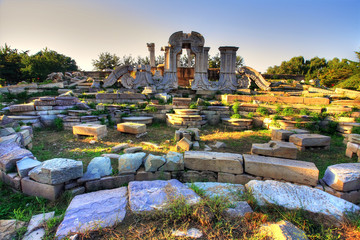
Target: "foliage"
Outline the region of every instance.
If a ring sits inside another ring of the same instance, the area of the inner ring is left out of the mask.
[[[212,57],[209,54],[208,64],[210,69],[211,68],[220,68],[220,56],[218,52],[216,55]],[[239,56],[236,56],[236,68],[237,68],[241,67],[245,65],[243,57]]]
[[[108,52],[103,52],[99,54],[98,59],[94,59],[93,58],[92,63],[96,70],[100,70],[99,71],[107,69],[113,69],[120,64],[120,58],[115,54],[111,54]]]
[[[191,109],[197,109],[197,104],[194,102],[192,102],[189,107]]]
[[[283,116],[293,116],[296,112],[294,108],[290,107],[287,107],[283,109],[281,113]]]
[[[240,119],[243,117],[239,114],[234,114],[229,118],[236,119]]]
[[[150,112],[156,112],[157,110],[157,108],[155,106],[147,105],[144,110]]]
[[[264,117],[264,116],[268,116],[269,114],[269,112],[267,108],[265,107],[258,107],[256,110],[256,112],[260,114],[260,115]]]
[[[45,80],[48,74],[55,72],[77,71],[78,67],[73,59],[62,54],[57,53],[56,51],[46,48],[33,55],[29,56],[27,54],[23,55],[22,62],[25,67],[21,69],[24,78],[34,81],[40,82]]]
[[[347,89],[354,90],[360,90],[360,73],[358,73],[341,82],[334,87]]]
[[[267,69],[267,74],[298,74],[305,75],[305,80],[315,79],[319,79],[321,82],[321,84],[327,87],[332,87],[339,84],[339,87],[347,88],[352,89],[358,89],[360,81],[359,79],[360,67],[360,52],[355,52],[358,59],[357,62],[346,59],[341,60],[336,57],[328,61],[324,58],[315,57],[309,60],[305,60],[303,56],[294,57],[287,61],[283,61],[280,66],[274,66]]]
[[[238,114],[239,113],[239,109],[240,103],[239,102],[235,102],[232,107],[233,112],[235,113],[233,114]]]
[[[0,47],[0,79],[1,79],[0,83],[1,85],[5,85],[5,83],[10,84],[14,84],[22,80],[23,78],[21,70],[24,66],[22,62],[23,55],[27,55],[27,52],[24,52],[20,53],[17,49],[13,49],[5,43],[4,47]]]
[[[60,131],[64,129],[63,119],[58,117],[54,120],[55,127],[57,131]]]

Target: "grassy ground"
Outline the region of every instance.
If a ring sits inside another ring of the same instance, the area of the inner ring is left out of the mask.
[[[155,218],[147,216],[128,215],[124,223],[115,228],[92,232],[81,236],[85,239],[170,239],[172,229],[192,227],[197,227],[203,231],[205,235],[204,239],[262,239],[257,234],[258,226],[265,222],[286,219],[305,231],[310,239],[360,239],[359,230],[360,220],[356,223],[348,223],[339,227],[325,226],[319,221],[300,211],[290,212],[275,207],[265,208],[259,208],[251,199],[247,199],[257,213],[241,219],[233,220],[225,219],[220,210],[224,207],[218,201],[217,205],[208,198],[205,202],[188,210],[183,208],[191,208],[180,203],[175,203],[174,213],[157,214]],[[174,129],[168,127],[164,124],[154,124],[148,128],[148,135],[138,139],[131,135],[119,133],[114,129],[109,129],[108,135],[102,140],[90,145],[91,137],[85,137],[75,138],[70,131],[58,131],[44,129],[35,131],[33,142],[34,146],[32,151],[37,158],[42,161],[57,157],[64,157],[83,161],[85,169],[91,159],[105,153],[110,153],[112,147],[118,144],[127,142],[131,146],[143,146],[145,151],[160,155],[175,150]],[[51,211],[55,211],[61,217],[53,219],[46,224],[47,239],[52,239],[57,226],[60,222],[68,204],[71,200],[71,196],[65,195],[59,200],[52,202],[40,198],[25,196],[20,193],[15,193],[0,182],[0,219],[17,219],[23,221],[27,221],[35,214]],[[259,130],[240,132],[234,132],[220,127],[207,127],[201,130],[201,145],[206,144],[210,146],[217,141],[224,141],[228,147],[218,150],[223,152],[244,153],[250,153],[251,143],[264,143],[270,141],[270,130]],[[314,162],[320,171],[320,177],[322,177],[327,166],[338,163],[347,162],[354,162],[358,160],[345,157],[345,146],[342,142],[342,137],[332,136],[330,150],[315,150],[299,153],[298,160]],[[151,142],[160,145],[162,149],[157,149],[141,144],[142,141]],[[201,219],[208,214],[216,216],[204,223]],[[117,169],[117,161],[112,161],[113,169]],[[22,229],[18,234],[22,235],[26,229]],[[195,211],[199,216],[194,215]]]

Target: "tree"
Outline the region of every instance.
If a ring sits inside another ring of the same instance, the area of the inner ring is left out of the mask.
[[[98,59],[92,60],[92,63],[96,70],[98,70],[113,69],[117,66],[120,65],[120,59],[117,55],[113,54],[112,56],[109,52],[104,52],[99,54]]]
[[[0,79],[4,79],[2,80],[7,84],[15,84],[23,80],[23,78],[21,70],[24,66],[24,65],[21,60],[22,60],[23,56],[27,55],[27,51],[20,53],[19,53],[17,49],[13,49],[5,43],[5,47],[0,47]]]
[[[244,62],[244,61],[243,57],[239,56],[236,56],[236,68],[237,68],[241,67],[245,65]]]
[[[214,57],[210,57],[210,56],[209,54],[209,58],[208,62],[209,68],[220,68],[220,56],[218,52]]]
[[[29,78],[36,81],[42,81],[46,79],[47,75],[53,72],[57,72],[76,71],[78,70],[78,66],[76,64],[75,60],[62,54],[60,54],[55,51],[46,48],[31,56],[23,55],[22,62],[26,67],[21,69],[24,77]]]
[[[158,55],[155,60],[155,64],[156,66],[160,64],[164,64],[164,55]]]

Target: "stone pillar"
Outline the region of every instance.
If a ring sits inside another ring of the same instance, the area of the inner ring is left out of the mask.
[[[188,62],[188,67],[191,67],[191,50],[189,49],[185,49],[187,50]]]
[[[220,77],[218,85],[219,90],[235,90],[238,88],[238,84],[235,71],[236,71],[236,52],[238,49],[238,47],[234,47],[226,46],[224,47],[219,47],[220,55]]]
[[[191,85],[192,90],[216,90],[217,87],[213,84],[211,84],[208,80],[208,71],[207,73],[208,67],[208,53],[210,48],[208,47],[202,47],[200,51],[196,52],[196,49],[192,49],[195,54],[195,67],[194,80]]]
[[[147,43],[147,46],[150,53],[150,66],[152,67],[156,67],[155,60],[155,44],[153,43]]]
[[[174,89],[178,87],[177,78],[176,57],[177,55],[173,48],[168,46],[166,46],[161,48],[162,51],[165,51],[164,73],[163,79],[162,79],[157,88],[166,90],[170,89]]]
[[[176,56],[176,68],[180,67],[181,63],[180,59],[181,59],[182,50],[181,52],[180,50],[180,54],[179,52]]]

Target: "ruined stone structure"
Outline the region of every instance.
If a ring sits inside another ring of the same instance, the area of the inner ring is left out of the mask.
[[[254,81],[261,89],[266,90],[270,89],[270,83],[266,82],[258,72],[253,69],[248,67],[244,67],[239,70],[242,76],[239,80],[236,74],[236,53],[239,47],[227,46],[219,47],[220,55],[220,75],[218,81],[209,81],[208,76],[208,53],[210,48],[204,46],[205,40],[203,36],[197,32],[185,33],[179,31],[172,34],[169,39],[168,45],[161,48],[165,55],[164,70],[163,76],[157,71],[153,77],[150,69],[155,67],[155,43],[146,43],[150,54],[150,65],[140,65],[134,68],[133,66],[120,66],[113,71],[108,78],[104,80],[104,87],[108,87],[112,85],[119,79],[124,87],[130,89],[136,89],[140,87],[146,87],[151,86],[157,89],[166,90],[177,89],[179,85],[178,70],[180,66],[180,59],[183,49],[185,49],[188,57],[188,67],[191,67],[191,56],[195,56],[194,76],[191,82],[191,89],[196,90],[213,90],[234,91],[240,88],[249,88],[251,81]],[[131,76],[130,71],[135,71],[135,78]]]

